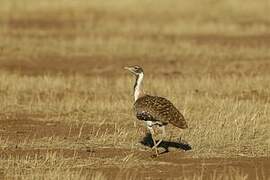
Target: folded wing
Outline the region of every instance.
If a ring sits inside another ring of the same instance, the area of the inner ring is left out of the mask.
[[[172,124],[177,127],[184,129],[188,127],[184,117],[179,111],[171,102],[164,98],[156,96],[145,95],[145,96],[139,98],[134,104],[134,108],[136,115],[139,120],[150,121],[159,121],[163,124],[171,123]]]

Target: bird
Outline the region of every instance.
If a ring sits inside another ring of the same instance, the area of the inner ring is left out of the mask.
[[[134,101],[133,108],[137,119],[145,122],[147,129],[150,131],[152,139],[154,143],[153,149],[156,151],[154,156],[158,156],[159,154],[158,150],[158,146],[163,140],[166,137],[165,126],[169,124],[169,123],[179,128],[184,129],[188,128],[187,122],[184,117],[176,107],[170,101],[163,97],[156,96],[152,96],[144,93],[143,87],[144,71],[140,66],[137,65],[133,66],[127,66],[123,69],[130,71],[136,78],[134,86],[133,97],[134,95]],[[154,128],[156,127],[162,131],[162,138],[156,143],[155,137],[155,133]]]

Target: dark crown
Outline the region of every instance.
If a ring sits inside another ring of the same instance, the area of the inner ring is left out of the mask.
[[[140,66],[136,65],[132,67],[134,68],[133,69],[135,73],[143,73],[143,70]]]

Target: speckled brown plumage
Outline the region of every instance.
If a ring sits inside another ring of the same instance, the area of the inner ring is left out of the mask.
[[[170,123],[179,128],[184,129],[188,127],[186,122],[182,114],[178,110],[171,102],[164,98],[156,96],[152,96],[144,94],[143,87],[143,83],[144,73],[143,69],[139,66],[136,65],[123,68],[135,75],[136,79],[134,86],[134,101],[135,99],[134,108],[137,119],[141,120],[146,122],[146,126],[151,134],[154,144],[153,149],[155,149],[156,156],[160,155],[159,154],[158,149],[158,145],[162,142],[164,137],[166,136],[165,127],[168,123]],[[155,133],[154,128],[157,127],[162,130],[162,137],[157,143],[155,137]]]
[[[156,122],[156,124],[163,125],[170,123],[177,127],[182,129],[186,129],[188,127],[184,117],[174,105],[168,100],[162,97],[146,95],[143,95],[145,96],[138,98],[134,104],[134,108],[136,115],[136,116],[139,120],[150,121]]]

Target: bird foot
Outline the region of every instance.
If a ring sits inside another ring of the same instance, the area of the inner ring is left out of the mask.
[[[158,156],[158,154],[153,154],[152,153],[151,158],[157,158]]]
[[[159,153],[159,151],[156,147],[155,149],[155,154],[154,154],[150,157],[158,157]]]

